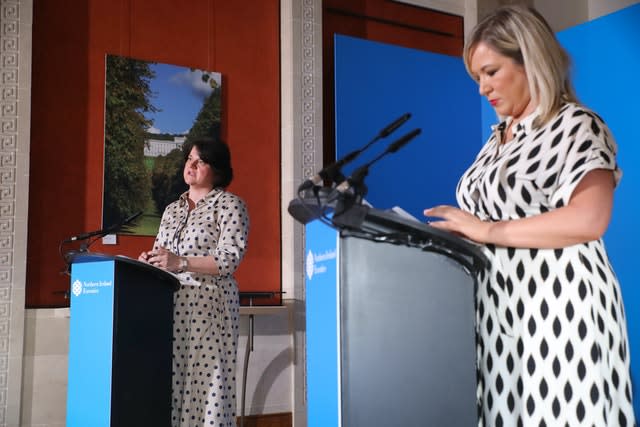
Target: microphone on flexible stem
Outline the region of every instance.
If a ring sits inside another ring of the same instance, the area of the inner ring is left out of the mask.
[[[411,116],[411,113],[406,113],[400,117],[379,132],[379,133],[374,140],[375,141],[379,139],[387,137],[407,121],[408,121]],[[369,146],[367,145],[365,148]],[[368,143],[371,144],[372,142]]]
[[[334,195],[338,201],[332,219],[333,225],[341,229],[360,229],[369,209],[368,207],[362,204],[362,200],[368,191],[363,179],[368,175],[369,169],[372,165],[386,155],[397,151],[422,132],[419,128],[408,133],[389,145],[385,151],[369,162],[355,170],[351,177],[336,186]]]
[[[398,139],[389,145],[386,150],[370,161],[356,169],[352,175],[337,185],[336,190],[339,193],[343,194],[352,188],[356,196],[360,198],[364,197],[366,195],[367,189],[364,183],[364,178],[368,175],[369,169],[372,165],[388,154],[396,152],[421,133],[421,128],[417,128]]]
[[[315,175],[304,181],[298,188],[299,193],[314,187],[320,186],[325,180],[333,182],[339,182],[345,178],[341,171],[342,166],[353,160],[358,155],[355,155],[349,158],[355,152],[324,168]]]
[[[129,224],[141,215],[142,215],[143,211],[139,211],[120,222],[105,228],[98,230],[84,233],[65,239],[63,242],[67,243],[79,240],[85,240],[91,237],[98,236],[104,236],[112,233],[118,230],[124,226]]]
[[[127,225],[143,214],[143,211],[139,211],[120,222],[105,228],[98,230],[84,233],[62,240],[59,245],[59,250],[60,254],[67,265],[64,271],[65,273],[69,274],[71,261],[76,254],[88,252],[88,247],[96,240],[88,241],[86,240],[95,236],[104,236],[117,231],[124,226]],[[84,240],[77,251],[69,251],[63,254],[62,249],[64,244],[76,241],[80,241]]]
[[[304,181],[298,188],[299,193],[310,188],[320,186],[325,180],[337,183],[343,182],[345,178],[341,172],[341,168],[348,163],[352,161],[377,141],[390,135],[411,117],[411,113],[406,113],[384,128],[370,141],[366,145],[361,148],[351,152],[339,160],[324,168],[315,175]]]

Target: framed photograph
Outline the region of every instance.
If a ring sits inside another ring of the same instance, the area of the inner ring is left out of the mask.
[[[156,236],[161,216],[166,205],[175,200],[187,189],[182,176],[184,156],[182,150],[183,144],[194,138],[219,136],[222,111],[221,104],[221,73],[113,55],[106,55],[104,170],[102,225],[106,227],[121,223],[127,218],[142,212],[133,224],[122,228],[120,234]]]

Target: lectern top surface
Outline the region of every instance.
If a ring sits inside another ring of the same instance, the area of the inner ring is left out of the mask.
[[[180,282],[177,276],[167,271],[129,257],[122,255],[116,255],[92,252],[70,251],[65,254],[65,258],[69,264],[112,261],[124,263],[146,271],[151,274],[155,275],[159,279],[169,283],[176,291],[180,286]]]

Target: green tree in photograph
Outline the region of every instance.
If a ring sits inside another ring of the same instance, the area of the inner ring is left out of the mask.
[[[150,82],[155,76],[148,63],[130,58],[108,55],[107,61],[105,120],[105,167],[103,213],[103,224],[107,226],[118,222],[134,213],[145,209],[151,192],[151,179],[144,163],[145,132],[151,124],[145,117],[144,113],[157,111],[150,101],[152,94]]]
[[[184,154],[179,150],[174,150],[166,156],[158,157],[155,162],[152,177],[153,188],[152,192],[154,201],[159,212],[163,211],[167,204],[177,199],[187,188],[184,182],[183,176]],[[216,85],[211,93],[206,99],[185,139],[185,144],[201,137],[219,138],[221,117],[221,89]]]
[[[186,137],[185,143],[201,137],[208,137],[219,138],[221,118],[221,89],[216,87],[207,98],[195,119],[194,123]]]
[[[184,157],[181,150],[176,149],[164,156],[159,156],[155,159],[152,176],[152,197],[158,212],[163,212],[165,207],[170,203],[177,199],[187,188],[182,175],[184,161]]]

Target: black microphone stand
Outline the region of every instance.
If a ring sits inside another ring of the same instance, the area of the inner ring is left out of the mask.
[[[356,169],[352,175],[336,187],[338,196],[338,200],[332,221],[334,225],[345,228],[355,229],[359,228],[367,214],[369,207],[362,204],[364,197],[368,193],[368,188],[365,183],[365,178],[368,176],[370,167],[375,163],[388,154],[396,152],[421,133],[421,129],[417,128],[398,139],[389,145],[386,150],[370,161]]]
[[[84,233],[62,240],[59,245],[59,253],[65,262],[66,266],[64,273],[69,273],[70,260],[76,253],[85,253],[89,252],[89,247],[100,238],[118,231],[131,223],[141,215],[144,213],[140,211],[128,217],[122,221],[102,229]],[[77,250],[70,250],[63,254],[63,246],[74,241],[82,241],[82,242]]]
[[[320,180],[328,181],[332,184],[342,182],[345,178],[341,171],[342,167],[356,159],[362,153],[377,141],[387,137],[407,121],[411,117],[411,113],[406,113],[384,128],[372,139],[362,147],[351,152],[335,162],[327,166],[318,172],[317,176],[311,178],[304,181],[298,188],[298,193],[313,187],[317,188],[320,184],[313,181]]]
[[[372,145],[379,140],[385,138],[395,131],[411,117],[411,113],[406,113],[381,130],[377,135],[361,148],[351,152],[337,161],[322,169],[317,175],[306,180],[298,187],[297,198],[289,202],[288,211],[298,222],[305,224],[313,220],[318,219],[328,225],[334,226],[328,216],[328,212],[334,208],[338,208],[335,202],[341,203],[334,195],[335,185],[347,181],[340,168],[351,162]],[[358,187],[354,192],[360,196],[347,205],[351,206],[356,203],[361,204],[363,197],[367,191],[363,177],[358,182]],[[330,187],[321,186],[322,181],[328,181],[332,183]],[[342,205],[344,205],[348,196],[343,196]]]

